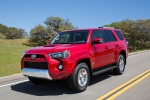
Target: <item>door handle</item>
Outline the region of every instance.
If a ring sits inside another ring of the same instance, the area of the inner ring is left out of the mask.
[[[107,45],[106,47],[105,45],[105,49],[108,49]]]
[[[116,47],[119,47],[119,45],[116,45]]]

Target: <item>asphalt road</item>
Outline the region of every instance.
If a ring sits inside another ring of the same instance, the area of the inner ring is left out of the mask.
[[[123,75],[115,75],[114,76],[112,72],[109,72],[92,77],[91,82],[86,91],[79,93],[72,92],[68,87],[66,83],[67,82],[61,81],[60,83],[48,82],[43,85],[34,85],[27,80],[27,78],[26,78],[21,75],[20,74],[9,77],[0,78],[0,100],[95,100],[100,99],[103,95],[108,93],[119,86],[132,79],[144,72],[150,69],[150,51],[148,51],[144,53],[133,53],[128,57],[127,62],[126,69]],[[116,94],[120,94],[114,99],[117,100],[150,100],[150,76],[149,71],[146,77],[142,80],[138,82],[139,79],[136,80],[136,84],[132,83],[132,87],[130,84],[126,85],[131,87],[121,92],[120,91]]]

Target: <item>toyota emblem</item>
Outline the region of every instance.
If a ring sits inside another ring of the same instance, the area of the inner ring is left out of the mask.
[[[35,59],[36,57],[36,55],[31,55],[31,59]]]

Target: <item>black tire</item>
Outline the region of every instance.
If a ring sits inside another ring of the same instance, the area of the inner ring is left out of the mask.
[[[44,80],[36,78],[30,77],[27,78],[31,81],[30,82],[36,85],[39,85],[44,83]]]
[[[117,61],[116,66],[118,67],[113,69],[114,74],[118,75],[122,75],[124,73],[125,67],[125,59],[123,55],[119,55]]]
[[[73,74],[72,74],[68,80],[68,84],[70,88],[71,89],[77,92],[81,92],[86,90],[86,89],[89,84],[90,78],[90,72],[87,64],[85,63],[79,63],[76,67]]]

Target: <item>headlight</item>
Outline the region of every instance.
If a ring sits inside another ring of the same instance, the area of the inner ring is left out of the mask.
[[[58,52],[49,54],[50,57],[54,59],[67,58],[70,54],[68,50],[67,50],[63,52]]]

